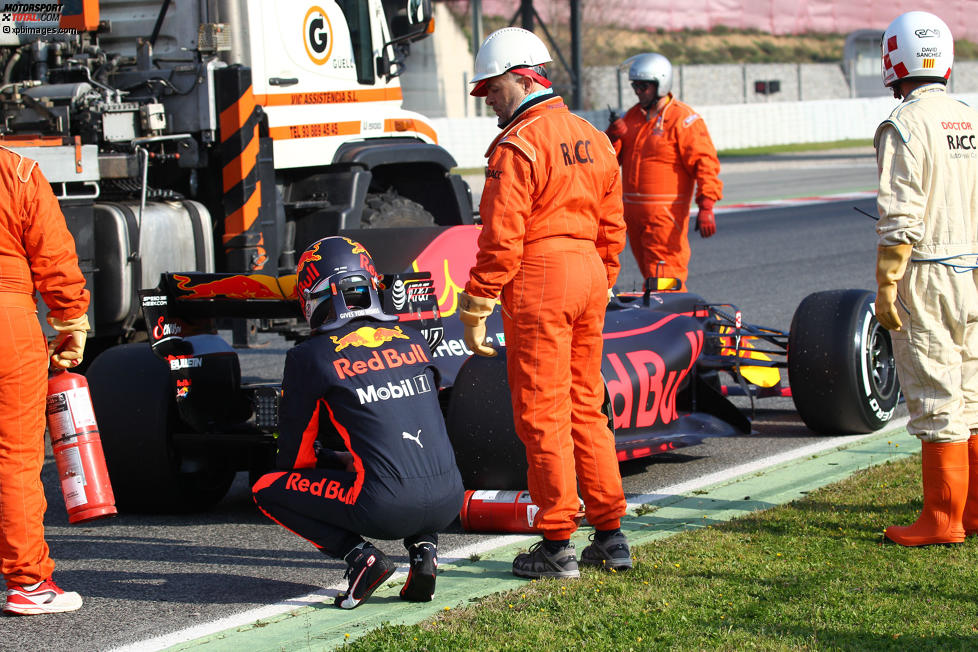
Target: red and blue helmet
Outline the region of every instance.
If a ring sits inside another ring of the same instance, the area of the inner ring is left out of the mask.
[[[377,289],[381,278],[375,268],[373,260],[366,248],[358,242],[342,236],[331,236],[314,242],[301,254],[296,267],[297,284],[296,288],[301,309],[312,330],[317,331],[333,330],[354,319],[368,318],[380,321],[396,321],[397,317],[383,312]]]

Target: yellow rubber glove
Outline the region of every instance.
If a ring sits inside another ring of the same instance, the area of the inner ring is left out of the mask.
[[[492,313],[495,303],[495,299],[479,297],[474,297],[463,292],[459,296],[459,317],[464,326],[464,340],[468,348],[478,355],[486,357],[494,357],[497,352],[485,343],[486,337],[486,328],[485,323],[488,316]]]
[[[47,321],[57,334],[49,339],[48,344],[49,357],[53,366],[65,369],[77,366],[82,362],[87,333],[90,328],[87,314],[71,319],[63,320],[48,316]]]
[[[912,253],[913,245],[909,244],[898,244],[900,245],[878,246],[876,274],[878,290],[875,302],[876,317],[880,324],[890,331],[901,331],[902,323],[896,308],[897,296],[897,283],[903,276]]]

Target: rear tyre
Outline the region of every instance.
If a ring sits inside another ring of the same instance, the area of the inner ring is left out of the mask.
[[[849,289],[814,293],[803,300],[794,314],[788,340],[788,374],[794,402],[803,421],[813,431],[826,434],[866,433],[878,430],[891,420],[900,396],[900,391],[889,333],[876,320],[873,309],[874,293],[865,290]]]
[[[120,510],[140,512],[188,512],[208,509],[225,496],[236,473],[216,461],[204,459],[194,472],[181,472],[182,456],[173,444],[172,437],[175,427],[180,424],[166,363],[155,356],[147,343],[134,343],[109,348],[94,360],[86,375],[89,384],[114,495]]]
[[[390,188],[386,192],[378,194],[374,193],[367,194],[364,207],[361,216],[361,228],[401,228],[435,226],[434,217],[421,205],[398,194],[396,190]]]
[[[491,358],[472,356],[461,366],[452,389],[446,423],[465,489],[526,490],[528,467],[525,448],[515,433],[511,400],[507,379],[505,349],[500,347],[498,356]]]

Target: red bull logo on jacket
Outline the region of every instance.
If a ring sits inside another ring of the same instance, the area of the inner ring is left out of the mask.
[[[349,346],[376,348],[396,338],[401,339],[409,339],[408,335],[404,334],[399,325],[392,328],[363,326],[341,337],[331,336],[333,343],[337,345],[335,351],[340,351]]]
[[[332,362],[337,375],[340,380],[354,377],[372,371],[379,371],[430,362],[424,347],[418,344],[410,344],[410,351],[404,352],[389,348],[373,351],[366,360],[350,360],[343,357]]]

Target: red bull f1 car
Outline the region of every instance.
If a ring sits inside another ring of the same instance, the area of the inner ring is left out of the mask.
[[[672,280],[650,278],[642,292],[618,296],[607,306],[602,372],[606,390],[605,410],[621,461],[700,443],[703,438],[751,433],[751,409],[738,407],[729,398],[735,394],[755,399],[790,395],[804,423],[815,432],[830,434],[871,432],[891,420],[900,395],[889,336],[873,316],[873,294],[863,290],[835,290],[811,294],[798,306],[788,332],[747,324],[736,306],[713,304],[694,294],[666,289]],[[295,275],[164,273],[157,288],[139,292],[149,343],[115,346],[94,359],[87,373],[107,461],[119,506],[133,511],[203,510],[224,497],[237,471],[265,472],[274,458],[280,384],[242,382],[238,353],[215,332],[221,320],[243,318],[295,341],[308,336],[298,308]],[[354,332],[336,346],[380,348],[404,326],[422,330],[431,348],[417,355],[429,355],[441,373],[439,394],[465,487],[472,489],[524,489],[527,461],[515,433],[505,369],[505,343],[498,309],[486,325],[501,354],[495,358],[472,357],[464,344],[456,306],[477,250],[478,226],[444,228],[362,231],[351,235],[367,247],[384,276],[382,295],[385,312],[398,315],[398,322]],[[395,400],[398,388],[384,388],[377,400]]]

